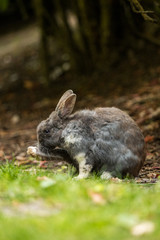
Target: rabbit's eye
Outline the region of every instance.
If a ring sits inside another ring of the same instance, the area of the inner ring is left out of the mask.
[[[45,129],[44,132],[45,133],[47,134],[51,131],[49,129]]]

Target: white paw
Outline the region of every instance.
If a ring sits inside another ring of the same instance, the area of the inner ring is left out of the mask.
[[[101,176],[101,179],[108,180],[112,178],[112,177],[111,173],[106,171],[107,172],[103,172]]]
[[[80,174],[79,175],[73,178],[73,179],[78,180],[84,179],[88,177],[89,176],[87,176]]]
[[[27,154],[35,157],[37,154],[37,147],[29,146],[27,150]]]

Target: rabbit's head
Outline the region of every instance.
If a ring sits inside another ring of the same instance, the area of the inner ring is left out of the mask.
[[[76,96],[73,92],[72,90],[68,90],[63,94],[58,103],[55,109],[46,120],[44,120],[38,125],[37,130],[38,147],[41,152],[48,153],[48,154],[52,152],[54,148],[59,146],[60,144],[61,133],[67,124],[69,120],[69,117],[73,110],[76,100]]]

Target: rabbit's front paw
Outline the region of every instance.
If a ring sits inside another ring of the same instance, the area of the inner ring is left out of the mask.
[[[29,146],[27,150],[27,154],[33,156],[33,157],[37,156],[37,147]]]
[[[93,166],[88,164],[85,164],[85,159],[84,161],[82,157],[82,160],[79,164],[79,174],[76,178],[75,176],[74,179],[78,180],[86,178],[88,178],[89,175],[91,171]]]
[[[87,175],[83,174],[79,174],[79,175],[73,178],[73,179],[77,180],[84,179],[88,177],[88,173]]]

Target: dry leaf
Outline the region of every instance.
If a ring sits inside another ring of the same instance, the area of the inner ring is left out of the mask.
[[[146,125],[147,126],[143,126],[143,129],[146,130],[153,130],[159,128],[159,123],[155,121],[155,122],[152,121],[151,123]]]
[[[50,179],[46,176],[41,176],[43,177],[39,176],[37,178],[38,181],[46,180]]]
[[[91,191],[90,190],[89,195],[94,203],[102,205],[105,204],[106,200],[104,199],[103,195],[97,192]]]
[[[18,160],[14,162],[14,165],[18,166],[30,164],[32,163],[32,160],[25,159],[25,160],[18,161]]]
[[[26,157],[19,155],[17,157],[16,155],[16,160],[21,161],[27,161],[26,158]]]
[[[160,175],[157,173],[148,173],[147,176],[148,178],[152,178],[155,179]]]
[[[110,181],[116,183],[122,182],[122,179],[121,179],[117,177],[113,178],[111,178]]]
[[[138,236],[150,233],[154,231],[155,227],[153,222],[147,221],[145,222],[143,222],[134,226],[131,230],[132,235],[137,236]]]
[[[56,184],[56,181],[52,179],[48,178],[46,178],[46,179],[41,181],[40,184],[41,187],[44,188],[48,188]]]
[[[14,124],[15,124],[19,123],[20,119],[20,116],[16,114],[14,114],[11,119],[11,123]]]
[[[27,90],[33,89],[34,85],[32,81],[28,80],[25,80],[24,83],[24,88],[29,89]]]
[[[40,161],[39,167],[42,168],[47,168],[47,166],[45,164],[48,162],[46,161]]]
[[[155,110],[150,114],[150,118],[159,118],[160,116],[160,107]]]
[[[154,140],[154,136],[147,135],[144,140],[145,140],[146,143],[151,142]]]
[[[146,159],[151,160],[154,158],[154,154],[152,153],[147,153]]]

